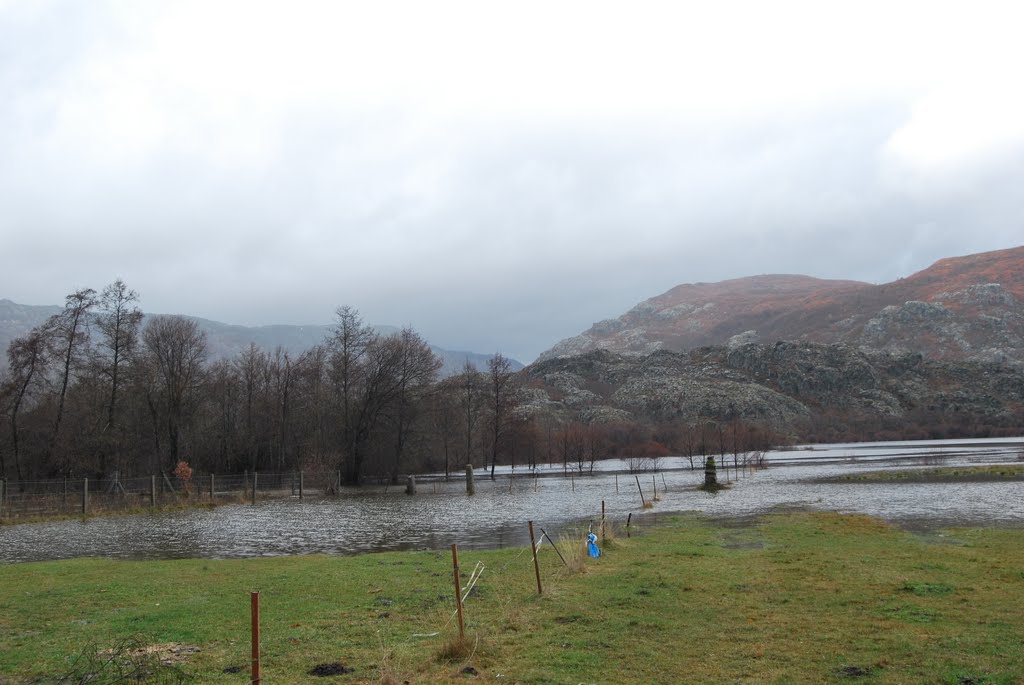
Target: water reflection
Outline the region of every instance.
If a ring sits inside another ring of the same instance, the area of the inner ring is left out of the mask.
[[[153,514],[0,527],[0,560],[18,562],[88,556],[139,559],[246,557],[313,553],[344,554],[375,550],[440,549],[455,543],[470,548],[522,545],[529,541],[525,521],[533,518],[551,534],[599,520],[603,500],[609,517],[621,526],[631,512],[635,519],[643,511],[635,477],[621,472],[621,460],[597,463],[594,475],[564,478],[561,467],[545,467],[537,479],[520,470],[500,469],[495,480],[478,473],[476,497],[465,496],[463,482],[421,481],[418,496],[408,497],[399,489],[349,489],[336,498],[275,500],[256,504]],[[650,499],[656,486],[660,499],[651,517],[690,510],[723,517],[747,516],[782,506],[861,513],[932,527],[953,524],[980,525],[1024,525],[1024,503],[1019,482],[971,483],[818,483],[809,479],[882,468],[998,463],[1018,460],[1024,439],[920,443],[882,443],[816,446],[769,454],[770,467],[739,478],[731,468],[732,489],[712,496],[697,489],[703,472],[689,470],[687,459],[662,459],[660,474],[640,474],[644,496]]]

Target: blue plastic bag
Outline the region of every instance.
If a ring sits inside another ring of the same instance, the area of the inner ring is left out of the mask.
[[[600,556],[600,551],[597,545],[597,536],[593,533],[589,533],[587,537],[587,544],[588,548],[589,556],[593,558],[596,558]]]

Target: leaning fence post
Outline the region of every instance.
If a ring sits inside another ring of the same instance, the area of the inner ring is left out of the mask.
[[[257,685],[261,683],[260,666],[260,591],[253,591],[251,594],[251,681],[252,685]]]
[[[83,479],[82,504],[82,516],[87,515],[88,509],[88,498],[89,494],[88,485],[88,478]]]
[[[457,544],[453,543],[452,546],[453,570],[456,596],[459,631],[460,640],[464,640],[464,620],[463,613],[462,592],[459,568],[458,559],[458,549]]]
[[[640,484],[638,476],[635,476],[636,481],[641,498],[643,507],[646,508],[646,501],[643,494],[641,485]]]
[[[538,590],[538,595],[542,594],[541,576],[539,569],[539,564],[537,556],[537,550],[534,533],[533,521],[532,520],[528,522],[533,560],[535,568],[535,572]]]
[[[150,493],[151,507],[155,508],[156,504],[156,476],[151,474],[151,484]]]

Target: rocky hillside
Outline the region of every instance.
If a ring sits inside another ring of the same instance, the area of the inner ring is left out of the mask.
[[[529,410],[600,423],[620,421],[691,422],[736,418],[766,426],[780,433],[798,436],[819,435],[822,422],[837,423],[851,435],[866,427],[922,425],[930,427],[937,421],[1021,431],[1024,427],[1024,371],[996,363],[930,360],[919,354],[866,351],[846,344],[825,344],[802,341],[767,344],[750,343],[700,348],[683,353],[660,350],[646,355],[622,354],[600,349],[572,357],[551,359],[533,364],[524,371]]]
[[[841,342],[857,347],[898,353],[920,352],[930,359],[993,361],[1024,367],[1024,246],[1011,249],[941,260],[927,269],[891,283],[876,285],[853,281],[822,280],[804,276],[766,275],[708,284],[685,284],[641,303],[619,318],[599,322],[580,335],[562,341],[539,357],[540,361],[601,349],[642,355],[660,349],[681,351],[707,345],[740,345],[745,343],[799,340],[828,343]]]
[[[207,336],[211,360],[232,358],[249,347],[251,342],[263,349],[272,350],[279,346],[294,355],[299,354],[324,340],[331,330],[331,325],[312,325],[306,326],[276,325],[252,327],[233,325],[195,317],[187,317],[194,319]],[[13,339],[21,336],[62,309],[58,306],[43,306],[21,305],[6,299],[0,299],[0,369],[7,368],[6,350]],[[441,374],[445,376],[459,373],[467,360],[483,370],[492,355],[472,352],[449,350],[435,346],[430,347],[442,361]],[[383,334],[395,333],[400,329],[380,325],[376,329]],[[514,371],[524,367],[520,362],[510,359]]]

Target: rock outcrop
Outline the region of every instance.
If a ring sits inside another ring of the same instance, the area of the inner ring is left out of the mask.
[[[597,350],[571,357],[551,359],[533,364],[523,372],[529,398],[523,411],[549,413],[595,423],[637,420],[659,422],[713,420],[736,418],[765,425],[781,433],[796,433],[818,417],[827,416],[852,420],[899,419],[916,412],[942,415],[945,420],[961,419],[999,426],[1021,425],[1024,420],[1024,370],[989,362],[929,360],[919,353],[897,353],[866,350],[845,343],[826,344],[801,341],[767,344],[751,343],[699,348],[684,353],[660,350],[644,355]]]

